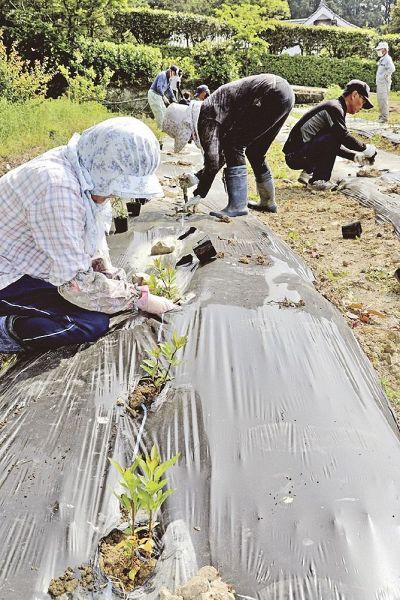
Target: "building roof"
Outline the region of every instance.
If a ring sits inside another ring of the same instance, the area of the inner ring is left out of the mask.
[[[319,5],[315,11],[308,17],[301,19],[292,19],[285,21],[288,22],[306,25],[314,25],[315,21],[335,21],[337,26],[346,27],[357,27],[357,26],[347,21],[335,13],[325,4],[324,0],[321,0]]]

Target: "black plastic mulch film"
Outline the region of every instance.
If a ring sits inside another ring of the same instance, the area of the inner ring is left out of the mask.
[[[400,596],[400,449],[398,429],[373,369],[341,316],[312,286],[312,274],[296,255],[254,216],[220,223],[201,213],[184,223],[173,217],[167,201],[153,201],[145,205],[132,231],[110,239],[115,265],[142,268],[152,241],[169,234],[175,238],[193,224],[206,234],[224,256],[195,270],[188,264],[180,267],[186,287],[197,296],[178,313],[166,315],[162,336],[188,332],[189,340],[175,379],[149,413],[141,443],[142,452],[156,441],[164,459],[179,451],[182,459],[170,470],[169,484],[177,490],[168,500],[163,515],[164,551],[151,584],[128,597],[157,599],[161,583],[172,589],[208,563],[218,568],[224,580],[232,583],[240,600],[398,600]],[[0,421],[6,422],[0,431],[0,600],[45,600],[50,579],[95,558],[98,540],[119,522],[119,510],[112,490],[120,478],[107,459],[108,455],[127,465],[131,459],[141,421],[135,422],[117,402],[135,386],[144,350],[160,335],[160,322],[137,315],[126,318],[98,343],[78,349],[68,348],[23,360],[0,380]],[[108,585],[96,593],[80,591],[76,598],[115,598]],[[217,184],[207,203],[222,205],[222,193]],[[268,257],[264,265],[252,260],[257,254]],[[238,261],[241,255],[252,255],[247,265]]]

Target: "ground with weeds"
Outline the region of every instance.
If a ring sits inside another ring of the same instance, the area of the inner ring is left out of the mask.
[[[296,182],[297,173],[291,172],[291,179],[278,180],[277,199],[280,207],[277,214],[256,213],[265,222],[297,252],[302,256],[313,272],[318,290],[341,311],[362,347],[374,366],[399,419],[400,411],[400,285],[392,275],[400,265],[399,242],[391,225],[377,224],[373,210],[360,206],[357,201],[338,192],[317,192],[309,190]],[[341,226],[360,220],[363,228],[361,237],[354,240],[342,238]],[[252,180],[250,185],[254,196],[255,186]]]

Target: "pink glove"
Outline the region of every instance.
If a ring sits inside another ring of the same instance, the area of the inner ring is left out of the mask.
[[[151,314],[160,315],[166,312],[173,310],[177,308],[174,303],[170,300],[164,297],[157,296],[150,293],[147,285],[140,287],[141,295],[137,301],[136,306],[140,309]]]

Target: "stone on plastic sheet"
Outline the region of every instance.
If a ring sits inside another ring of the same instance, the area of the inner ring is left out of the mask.
[[[182,600],[182,596],[176,595],[172,593],[164,586],[160,588],[159,593],[159,599],[162,600]]]
[[[204,577],[200,577],[199,575],[194,575],[187,583],[177,590],[177,593],[183,597],[183,600],[200,600],[200,595],[205,592],[209,591],[210,587],[208,580]]]
[[[168,246],[165,242],[162,241],[158,241],[152,246],[151,251],[151,255],[160,255],[169,254],[173,252],[176,246],[172,245]]]
[[[197,575],[201,577],[205,577],[206,578],[211,582],[217,579],[219,576],[217,569],[215,567],[207,565],[200,568]]]

